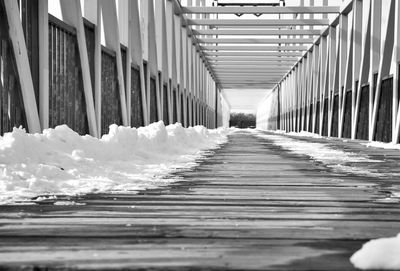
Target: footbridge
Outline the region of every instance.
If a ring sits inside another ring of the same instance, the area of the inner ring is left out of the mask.
[[[2,153],[11,143],[6,140],[15,127],[22,127],[35,138],[46,129],[66,124],[91,144],[109,132],[109,126],[142,127],[161,120],[167,124],[181,123],[183,127],[202,125],[211,129],[228,126],[232,106],[229,102],[231,91],[240,90],[250,97],[256,89],[265,91],[256,108],[257,129],[231,131],[224,143],[198,156],[191,167],[175,170],[162,178],[170,181],[145,189],[67,194],[35,195],[25,200],[0,205],[0,270],[50,270],[54,269],[131,270],[347,270],[383,268],[400,269],[399,265],[390,265],[399,253],[387,245],[379,257],[351,257],[368,240],[396,236],[400,230],[399,140],[400,124],[399,84],[400,68],[400,0],[256,0],[252,1],[210,0],[0,0],[0,130],[2,142],[0,146],[0,196],[19,184],[28,180],[24,193],[42,181],[41,175],[29,176],[24,173],[31,160],[14,168],[10,163],[12,153]],[[76,174],[56,160],[45,167],[56,180],[65,174]],[[85,153],[74,149],[64,159],[74,159],[74,165],[94,162],[84,158]],[[102,161],[109,178],[123,173]],[[47,178],[50,192],[55,189]],[[20,149],[29,148],[27,140]],[[43,167],[42,155],[37,165]]]

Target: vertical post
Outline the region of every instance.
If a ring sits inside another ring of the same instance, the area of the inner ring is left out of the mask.
[[[362,44],[361,63],[360,68],[359,81],[356,93],[356,99],[355,106],[353,123],[352,130],[352,139],[356,138],[357,127],[358,123],[358,117],[360,104],[361,94],[361,88],[363,84],[368,82],[369,70],[370,70],[369,63],[370,55],[371,49],[370,51],[371,39],[371,2],[362,2],[367,5],[367,21],[364,25],[362,36]],[[370,84],[370,88],[372,87]]]
[[[38,110],[37,107],[33,83],[25,40],[21,20],[19,14],[19,9],[17,1],[9,1],[5,0],[4,4],[7,16],[9,27],[9,33],[16,62],[17,70],[19,76],[24,107],[26,114],[27,125],[30,133],[39,133],[41,130]]]
[[[355,114],[356,96],[357,92],[356,92],[358,85],[356,85],[357,80],[360,81],[359,75],[360,73],[361,60],[361,56],[363,48],[362,43],[362,24],[363,24],[362,20],[363,14],[362,15],[363,10],[362,1],[358,0],[354,0],[353,5],[353,40],[350,42],[353,44],[352,77],[352,108],[351,119],[352,119],[351,123],[352,131],[355,124]]]
[[[131,106],[131,78],[132,56],[131,50],[132,46],[132,30],[131,32],[132,26],[132,11],[129,7],[129,3],[128,0],[122,1],[120,0],[120,7],[126,9],[126,13],[124,13],[128,15],[128,18],[123,18],[124,20],[119,24],[122,25],[127,25],[127,41],[126,64],[126,80],[125,84],[126,96],[127,123],[128,126],[131,126],[131,111],[132,113]]]
[[[39,81],[39,112],[42,130],[49,127],[49,50],[49,34],[48,11],[48,0],[39,0],[38,2],[39,6],[38,6],[39,42],[39,72],[40,76]]]
[[[328,40],[327,36],[322,36],[321,39],[321,54],[320,63],[321,67],[320,78],[320,123],[319,134],[322,135],[324,126],[325,110],[325,99],[328,97],[329,93],[329,79],[328,81],[329,73],[329,65],[328,58],[329,60],[328,47]]]
[[[218,128],[218,98],[219,90],[217,85],[218,84],[214,82],[215,98],[215,108],[214,119],[215,123],[214,128]]]
[[[92,136],[98,137],[98,132],[94,107],[93,95],[90,72],[86,41],[81,8],[80,1],[76,0],[60,0],[61,8],[63,17],[66,22],[72,25],[76,28],[79,52],[82,71],[84,91],[85,96],[86,108],[88,118],[89,130]]]
[[[370,141],[374,140],[375,133],[377,122],[378,108],[380,101],[380,96],[383,77],[389,75],[390,71],[390,66],[392,58],[393,47],[394,41],[394,21],[395,21],[394,17],[395,3],[398,0],[390,0],[389,13],[385,31],[385,36],[383,39],[382,44],[381,57],[379,62],[378,77],[376,86],[375,91],[375,98],[373,104],[373,108],[372,117],[370,125],[371,129],[370,128],[369,139]]]
[[[369,134],[371,139],[372,129],[373,131],[372,122],[373,115],[374,97],[374,93],[377,87],[378,82],[374,83],[374,76],[378,71],[381,52],[381,35],[382,13],[382,5],[381,0],[371,0],[371,20],[370,53],[370,59],[369,82],[370,86],[369,91]]]
[[[333,104],[332,99],[334,94],[336,63],[336,27],[330,26],[329,31],[329,47],[328,51],[329,55],[329,71],[328,76],[329,74],[328,99],[328,137],[332,136],[331,135],[333,114]]]
[[[101,41],[102,23],[101,19],[102,1],[97,1],[97,18],[96,16],[97,23],[95,29],[95,36],[94,55],[94,59],[95,63],[94,67],[95,79],[95,112],[97,123],[98,134],[100,138],[102,129],[101,124],[101,97]]]
[[[338,106],[338,138],[342,138],[343,126],[343,121],[342,117],[343,117],[342,113],[344,110],[345,105],[343,102],[343,98],[346,94],[347,89],[345,83],[346,72],[349,72],[346,70],[347,64],[347,60],[350,56],[348,58],[348,46],[347,48],[348,40],[348,16],[349,15],[345,14],[340,15],[340,19],[339,32],[340,30],[339,39],[339,64],[338,62],[339,67],[339,71],[338,85],[337,85],[339,93]]]
[[[393,113],[395,117],[394,121],[395,125],[393,131],[394,131],[393,135],[392,142],[396,144],[399,143],[400,123],[400,111],[399,98],[397,92],[399,88],[400,72],[399,66],[400,64],[400,6],[400,2],[396,0],[395,7],[395,18],[394,35],[394,39],[393,64],[395,65],[393,81],[393,90],[396,94],[392,97],[394,97],[393,103]]]

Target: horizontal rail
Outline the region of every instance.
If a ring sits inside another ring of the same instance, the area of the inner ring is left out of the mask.
[[[238,57],[236,56],[242,57],[246,57],[250,56],[257,57],[257,56],[262,57],[266,57],[270,56],[275,57],[283,57],[281,58],[288,57],[299,57],[303,56],[303,52],[284,52],[286,53],[280,52],[247,52],[243,51],[239,52],[231,52],[233,51],[227,52],[223,52],[219,51],[215,52],[210,52],[206,51],[204,55],[208,58],[218,58],[222,56],[225,57]]]
[[[206,51],[214,50],[235,51],[306,51],[308,48],[308,46],[253,46],[249,45],[251,46],[201,46],[201,50],[202,49]]]
[[[305,14],[317,14],[340,13],[340,7],[338,6],[288,6],[282,7],[260,6],[256,6],[252,7],[248,6],[239,7],[241,6],[231,7],[191,7],[182,7],[182,12],[188,14],[234,14],[238,13],[243,14],[296,14],[300,13]]]
[[[296,25],[300,26],[304,26],[308,25],[312,26],[321,25],[329,25],[329,19],[257,19],[199,19],[187,19],[187,25],[199,25],[222,26],[296,26]]]
[[[206,29],[204,30],[193,30],[193,35],[229,35],[234,36],[239,35],[268,36],[275,35],[273,36],[284,35],[307,35],[318,36],[321,34],[321,30],[301,29]]]
[[[207,61],[208,60],[210,64],[215,63],[223,63],[240,62],[241,64],[252,61],[259,62],[270,61],[289,62],[296,61],[299,59],[296,57],[243,57],[239,56],[235,57],[228,57],[223,56],[219,57],[207,57]]]
[[[241,43],[248,44],[297,44],[295,43],[302,44],[312,44],[315,40],[311,38],[284,38],[286,39],[278,38],[262,39],[258,38],[254,38],[250,39],[246,38],[240,39],[242,38],[204,38],[202,39],[198,39],[199,44],[200,43],[210,43],[237,44],[243,44]]]

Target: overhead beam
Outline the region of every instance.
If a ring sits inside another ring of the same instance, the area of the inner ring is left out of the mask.
[[[226,51],[279,51],[306,51],[308,48],[308,46],[201,46],[201,48],[205,51],[221,50]]]
[[[277,60],[272,60],[274,61],[212,61],[211,60],[210,65],[214,67],[216,66],[227,65],[245,65],[251,63],[251,64],[262,65],[283,65],[292,67],[292,66],[295,62],[295,60],[285,60],[281,61]]]
[[[235,81],[239,81],[241,82],[246,81],[257,82],[261,82],[270,81],[270,82],[274,81],[275,83],[279,81],[279,76],[274,76],[276,77],[267,78],[263,78],[247,79],[242,79],[242,78],[234,80],[234,79],[217,78],[215,79],[221,82],[230,83]]]
[[[238,56],[243,57],[254,56],[258,57],[262,56],[267,57],[267,56],[278,57],[291,57],[289,56],[295,57],[299,57],[303,56],[303,52],[266,52],[248,52],[244,51],[236,52],[228,51],[230,52],[223,52],[219,51],[213,52],[208,51],[204,53],[207,58],[213,57],[214,58],[218,58],[222,56],[231,57]]]
[[[218,78],[219,81],[224,81],[224,80],[228,82],[233,82],[237,81],[242,82],[268,82],[272,83],[275,82],[276,84],[276,80],[268,78],[236,78],[230,77],[232,78]]]
[[[233,75],[225,75],[221,77],[222,76],[219,76],[215,77],[219,80],[226,80],[234,78],[239,79],[244,79],[248,78],[254,80],[262,80],[266,79],[271,80],[279,80],[281,76],[281,74],[274,74],[276,75],[263,76],[245,77],[246,76],[240,77]]]
[[[218,78],[225,77],[238,77],[236,78],[245,77],[260,77],[264,78],[269,77],[274,77],[274,78],[278,76],[278,75],[272,73],[266,72],[268,73],[254,73],[240,74],[233,72],[223,72],[216,74],[217,79]]]
[[[240,88],[251,89],[262,89],[269,88],[271,89],[276,85],[272,84],[255,84],[251,85],[245,84],[219,84],[220,88],[223,89],[236,89]]]
[[[237,75],[246,74],[263,75],[265,76],[267,75],[271,75],[274,73],[269,70],[265,71],[260,71],[260,69],[256,70],[243,70],[238,69],[234,70],[222,70],[217,72],[219,73],[216,73],[216,77],[217,76],[225,74],[233,74]],[[282,71],[278,71],[279,73]]]
[[[228,86],[229,85],[239,85],[252,86],[269,85],[274,86],[272,85],[276,83],[274,82],[255,82],[251,83],[247,82],[246,83],[236,82],[232,82],[230,83],[218,82],[222,85]]]
[[[284,72],[269,72],[265,74],[263,74],[265,75],[261,77],[271,77],[275,78],[277,77],[281,77],[286,73]],[[234,73],[230,75],[236,76],[238,74],[234,74]],[[216,75],[216,78],[218,78],[218,75]]]
[[[200,43],[215,43],[222,44],[220,43],[227,44],[296,44],[312,44],[315,40],[311,38],[290,38],[292,39],[284,38],[265,38],[267,39],[254,38],[250,39],[246,38],[227,38],[223,39],[217,38],[204,38],[202,39],[198,39],[199,44]]]
[[[216,7],[191,7],[182,7],[182,12],[188,14],[194,14],[198,13],[203,14],[233,14],[237,13],[256,14],[296,14],[300,13],[307,14],[315,14],[340,13],[340,6],[290,6],[282,7],[260,6],[246,6],[242,7],[238,6],[224,7],[220,6]]]
[[[299,59],[296,57],[239,57],[241,56],[235,57],[227,57],[221,56],[223,57],[206,57],[210,64],[217,62],[220,63],[227,62],[225,63],[236,62],[244,62],[255,61],[259,62],[264,61],[272,61],[287,62],[291,62],[296,61]]]
[[[217,78],[216,80],[220,81],[221,82],[228,82],[228,83],[236,81],[245,82],[243,81],[250,82],[248,81],[255,82],[264,82],[269,81],[267,82],[272,82],[272,81],[276,83],[280,78],[277,76],[273,77],[269,77],[265,78],[260,77],[258,78],[239,78],[235,79],[231,78]]]
[[[221,82],[217,82],[221,85],[229,86],[229,85],[233,86],[231,85],[240,85],[251,86],[270,85],[275,84],[273,83],[258,82],[248,83],[232,82],[231,83]]]
[[[216,73],[217,73],[223,70],[228,70],[226,71],[233,70],[242,70],[246,69],[247,71],[248,69],[263,70],[267,72],[265,73],[276,72],[286,72],[291,69],[291,65],[284,66],[270,65],[263,65],[265,66],[258,65],[260,66],[254,65],[249,65],[245,66],[241,65],[234,65],[230,66],[214,66],[213,68]]]
[[[303,26],[310,25],[314,26],[319,25],[329,25],[329,19],[278,19],[280,20],[274,19],[187,19],[187,25],[198,25],[221,26]]]
[[[213,67],[215,70],[227,68],[237,68],[240,70],[251,68],[263,69],[263,70],[268,68],[271,69],[279,69],[287,71],[288,70],[292,68],[292,65],[279,65],[281,66],[275,65],[261,64],[259,65],[255,64],[237,65],[230,65],[224,64],[226,65],[214,65]]]
[[[319,36],[322,32],[319,30],[303,29],[245,29],[247,30],[241,29],[201,29],[192,31],[194,35],[260,35],[264,36],[279,35],[314,35]]]
[[[276,84],[277,80],[222,80],[216,79],[222,84]]]

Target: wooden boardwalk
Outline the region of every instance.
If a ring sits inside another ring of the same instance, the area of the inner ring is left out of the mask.
[[[181,180],[169,186],[144,191],[135,195],[117,195],[113,194],[89,195],[75,200],[86,205],[57,206],[53,205],[15,206],[1,206],[0,233],[0,269],[85,269],[196,270],[354,270],[348,258],[368,239],[396,235],[400,230],[400,205],[398,201],[385,201],[389,190],[393,188],[399,178],[392,177],[383,179],[338,173],[302,155],[297,155],[281,149],[267,140],[258,138],[247,133],[232,134],[228,143],[204,160],[194,170],[176,173]],[[386,163],[375,163],[376,170],[399,171],[400,152],[366,148],[354,143],[330,140],[330,147],[367,154]],[[303,139],[312,141],[328,142],[324,139]]]

